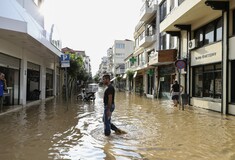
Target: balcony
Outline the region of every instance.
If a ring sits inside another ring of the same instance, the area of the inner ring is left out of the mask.
[[[220,11],[216,12],[211,9],[207,6],[205,5],[205,1],[203,0],[183,0],[185,1],[180,0],[179,3],[181,3],[178,7],[174,8],[160,24],[160,32],[169,31],[175,31],[179,30],[175,27],[173,26],[176,24],[188,24],[197,25],[198,20],[202,19],[206,19],[206,16],[209,15],[213,14],[215,18],[222,14],[221,13]]]
[[[142,38],[139,43],[139,47],[147,47],[154,43],[154,41],[155,43],[157,38],[155,37],[157,37],[154,33],[153,35],[147,35]]]
[[[177,50],[173,49],[169,49],[171,50],[161,50],[157,52],[156,52],[150,56],[149,65],[157,66],[160,65],[164,65],[171,64],[176,61],[177,57]]]
[[[152,0],[148,0],[150,1],[145,1],[145,2],[142,7],[140,11],[140,21],[145,21],[152,17],[156,12],[157,8],[157,5],[153,3],[155,2]]]

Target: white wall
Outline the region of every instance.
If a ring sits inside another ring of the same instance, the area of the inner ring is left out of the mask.
[[[39,10],[39,6],[36,5],[33,0],[15,0],[32,16],[35,20],[36,20],[38,24],[40,24],[44,29],[44,18],[42,14],[40,14]]]

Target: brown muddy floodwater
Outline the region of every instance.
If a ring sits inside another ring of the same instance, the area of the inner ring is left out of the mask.
[[[112,120],[120,128],[128,132],[127,134],[119,135],[112,133],[110,137],[103,136],[103,125],[102,120],[103,106],[102,104],[103,90],[101,87],[96,94],[97,98],[94,103],[89,103],[72,100],[67,104],[60,98],[55,99],[42,104],[20,109],[20,110],[5,114],[0,116],[0,160],[38,160],[55,159],[78,160],[179,160],[235,160],[235,116],[226,116],[214,112],[196,108],[187,108],[183,111],[173,107],[169,100],[154,100],[123,92],[116,92],[116,109],[113,114]]]

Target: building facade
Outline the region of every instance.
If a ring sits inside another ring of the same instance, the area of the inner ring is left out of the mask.
[[[61,52],[59,46],[61,46],[61,40],[50,39],[55,36],[53,36],[44,29],[44,17],[39,13],[39,8],[43,2],[42,0],[2,0],[0,3],[0,54],[0,72],[5,73],[7,82],[8,90],[5,94],[6,105],[26,105],[27,102],[41,99],[42,100],[48,97],[60,94],[61,84],[60,86],[61,73],[59,63]]]
[[[160,32],[163,33],[165,32],[175,36],[179,39],[179,45],[178,43],[179,53],[178,59],[186,59],[187,65],[186,74],[179,74],[179,79],[186,83],[181,83],[186,87],[186,92],[190,97],[189,101],[191,105],[200,107],[220,112],[226,114],[235,114],[234,95],[235,88],[233,83],[234,79],[234,45],[231,45],[235,43],[234,35],[235,15],[235,2],[231,0],[212,1],[206,0],[197,0],[193,1],[189,0],[161,0],[159,3],[160,13],[163,13],[160,25]]]
[[[150,0],[148,1],[144,1],[143,5],[140,10],[140,19],[138,23],[135,28],[134,36],[135,42],[135,46],[134,50],[133,55],[128,57],[126,60],[126,64],[129,68],[127,69],[134,71],[133,79],[133,87],[135,92],[139,92],[140,90],[144,90],[143,91],[147,97],[151,97],[153,98],[156,92],[156,76],[155,67],[150,65],[149,63],[151,59],[150,55],[154,55],[152,54],[155,53],[158,48],[158,43],[157,16],[157,1],[155,0]]]
[[[124,59],[128,56],[133,53],[134,47],[134,42],[130,40],[115,40],[112,49],[112,60],[111,58],[112,66],[112,72],[114,76],[121,74],[119,69],[121,68],[118,66],[123,66],[124,64]],[[125,73],[125,70],[122,72]]]

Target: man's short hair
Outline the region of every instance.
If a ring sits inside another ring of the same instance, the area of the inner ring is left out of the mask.
[[[103,78],[110,80],[110,75],[109,74],[105,74],[104,73]]]

